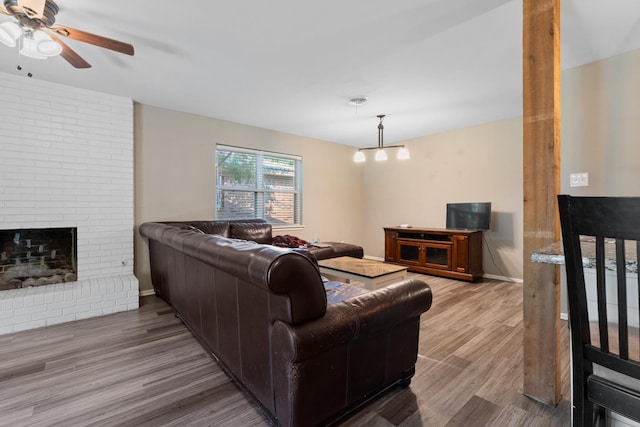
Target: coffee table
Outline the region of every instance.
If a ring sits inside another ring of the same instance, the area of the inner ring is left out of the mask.
[[[351,280],[363,282],[366,289],[373,290],[406,278],[407,267],[382,262],[373,260],[356,258],[344,256],[317,261],[321,273],[327,276],[334,276],[329,278],[342,278],[346,279],[347,283]]]

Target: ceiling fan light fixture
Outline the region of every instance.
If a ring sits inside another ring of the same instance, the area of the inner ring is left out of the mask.
[[[25,45],[19,51],[20,55],[33,59],[47,59],[47,57],[43,55],[37,53],[37,52],[35,48],[32,41],[31,43],[25,43]]]
[[[62,52],[62,46],[56,42],[47,34],[43,31],[39,30],[32,30],[34,31],[27,30],[22,41],[22,46],[20,50],[21,55],[34,59],[46,59],[46,58],[58,55]]]
[[[46,56],[38,52],[36,43],[34,39],[25,35],[22,40],[22,45],[19,51],[20,55],[34,59],[46,59]]]
[[[40,30],[35,31],[33,36],[36,44],[36,49],[38,53],[46,57],[50,57],[59,55],[62,51],[62,46],[51,38],[48,34]]]
[[[11,16],[18,22],[0,24],[0,42],[10,47],[16,47],[20,55],[35,59],[43,59],[59,55],[72,66],[78,69],[92,68],[90,64],[57,37],[58,35],[116,52],[132,56],[134,55],[134,49],[131,44],[80,30],[67,27],[56,23],[56,18],[59,8],[54,0],[4,0],[4,8],[0,5],[0,14]],[[18,65],[19,71],[22,66]]]
[[[14,22],[5,22],[0,25],[0,42],[4,44],[9,47],[15,47],[17,39],[22,35],[22,30],[19,25]]]

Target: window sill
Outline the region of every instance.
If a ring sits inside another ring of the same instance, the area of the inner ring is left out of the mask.
[[[275,231],[285,231],[300,230],[304,230],[304,225],[287,225],[283,226],[272,226],[272,230]]]

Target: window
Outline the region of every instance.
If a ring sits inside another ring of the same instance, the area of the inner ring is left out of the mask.
[[[302,224],[301,209],[302,205],[301,178],[302,158],[297,156],[227,146],[217,145],[216,150],[216,219],[232,219],[263,218],[274,226],[298,226]]]

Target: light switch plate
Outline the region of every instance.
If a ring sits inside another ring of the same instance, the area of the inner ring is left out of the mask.
[[[583,172],[581,173],[574,173],[570,174],[570,187],[582,187],[587,186],[589,185],[588,174],[587,172]]]

